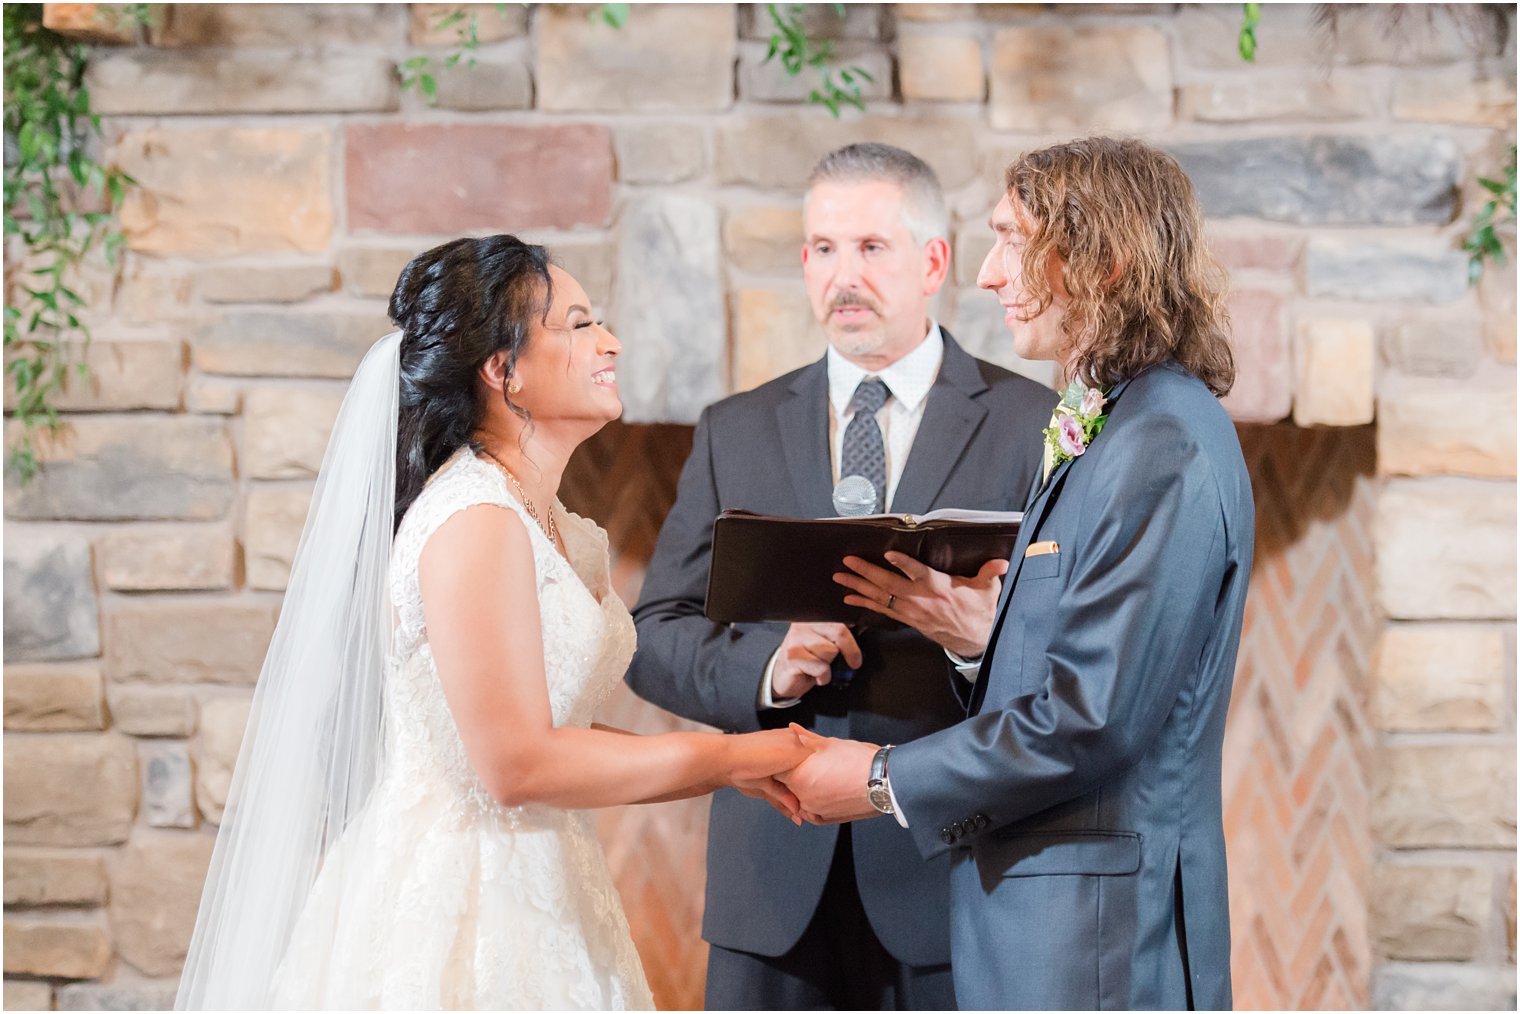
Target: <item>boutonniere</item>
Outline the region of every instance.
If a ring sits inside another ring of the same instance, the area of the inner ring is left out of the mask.
[[[1100,388],[1088,388],[1075,379],[1066,389],[1054,413],[1053,422],[1044,432],[1047,465],[1047,473],[1067,461],[1081,456],[1106,425],[1108,416],[1102,412],[1107,404],[1106,392]]]

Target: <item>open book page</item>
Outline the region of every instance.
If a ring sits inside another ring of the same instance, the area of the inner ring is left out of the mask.
[[[881,514],[861,516],[853,518],[837,518],[832,520],[887,520],[897,522],[906,522],[910,517],[914,525],[937,521],[948,521],[978,523],[1016,523],[1022,521],[1023,512],[1007,512],[950,508],[942,508],[923,514],[908,515],[902,514]]]

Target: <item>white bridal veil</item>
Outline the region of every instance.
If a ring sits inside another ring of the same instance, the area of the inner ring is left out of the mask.
[[[176,1002],[178,1009],[268,1008],[277,969],[325,854],[367,799],[381,751],[382,679],[393,626],[387,588],[394,511],[400,331],[380,339],[364,357],[342,404],[322,464],[277,625],[256,688]]]

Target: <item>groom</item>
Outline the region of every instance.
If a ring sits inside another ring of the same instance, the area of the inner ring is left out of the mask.
[[[1052,391],[967,355],[930,316],[930,302],[948,271],[947,217],[938,179],[920,158],[885,144],[859,144],[833,151],[814,168],[804,209],[803,273],[810,300],[831,345],[820,361],[710,407],[701,418],[673,507],[659,538],[635,615],[640,643],[627,680],[639,695],[677,714],[727,730],[744,731],[796,722],[826,734],[907,742],[951,724],[964,713],[946,676],[946,647],[977,651],[991,627],[1002,560],[977,581],[952,582],[943,575],[925,575],[924,590],[893,605],[894,623],[856,632],[837,624],[714,624],[703,617],[714,517],[728,507],[796,517],[832,516],[831,491],[840,477],[865,473],[878,488],[880,510],[921,513],[940,506],[1016,510],[1039,463],[1038,430],[1055,400]],[[955,1007],[950,975],[948,858],[923,861],[906,831],[886,821],[854,828],[794,826],[764,803],[725,789],[715,794],[710,818],[704,936],[710,943],[706,1004],[711,1009],[946,1009]],[[974,638],[951,628],[957,623],[977,628]]]
[[[1139,142],[1094,138],[1039,150],[1012,163],[991,222],[996,238],[978,283],[998,295],[1020,356],[1052,360],[1096,390],[1075,385],[1050,421],[1042,479],[1032,497],[963,723],[896,748],[805,735],[816,752],[786,779],[808,812],[824,821],[849,820],[892,811],[927,859],[952,856],[952,956],[957,996],[967,1008],[1034,1009],[1228,1008],[1231,1004],[1228,907],[1221,809],[1221,747],[1252,560],[1254,517],[1250,484],[1232,423],[1216,399],[1234,381],[1220,274],[1204,245],[1202,218],[1190,184],[1173,158]],[[893,593],[893,580],[860,589],[881,602]]]

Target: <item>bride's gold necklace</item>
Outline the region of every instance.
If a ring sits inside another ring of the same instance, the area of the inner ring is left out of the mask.
[[[523,486],[508,467],[492,453],[482,447],[481,453],[495,464],[516,490],[526,511],[545,534],[557,552],[562,550],[552,504],[547,509],[547,523],[539,514]]]

